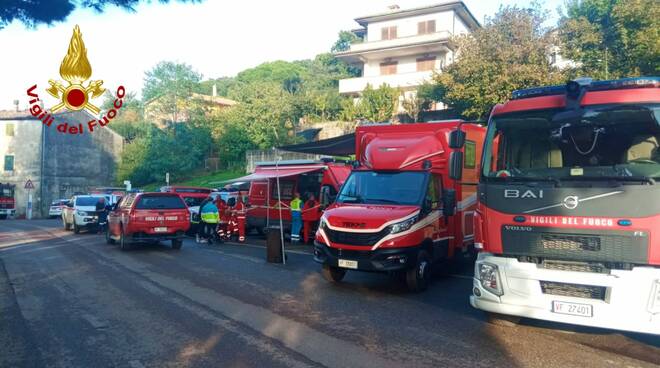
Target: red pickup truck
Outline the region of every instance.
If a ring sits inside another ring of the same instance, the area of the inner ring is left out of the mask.
[[[164,240],[171,240],[173,249],[180,249],[182,245],[184,236],[190,225],[188,208],[182,198],[177,193],[131,193],[124,197],[114,208],[108,216],[108,225],[106,233],[106,240],[110,245],[119,242],[121,250],[127,250],[131,248],[131,243],[141,241],[156,242]]]

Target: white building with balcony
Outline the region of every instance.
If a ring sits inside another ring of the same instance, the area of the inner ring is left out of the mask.
[[[418,86],[430,80],[434,71],[442,71],[442,68],[452,62],[454,57],[454,50],[450,42],[452,36],[471,32],[481,26],[462,1],[452,1],[434,5],[410,9],[400,9],[396,6],[391,7],[389,12],[356,18],[355,21],[362,27],[353,31],[362,41],[351,45],[349,50],[336,53],[336,57],[361,69],[361,77],[339,80],[339,93],[358,97],[368,84],[375,88],[384,84],[401,89],[407,97],[415,94]]]

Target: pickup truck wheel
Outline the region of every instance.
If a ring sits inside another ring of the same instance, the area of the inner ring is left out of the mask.
[[[322,272],[323,277],[328,281],[334,283],[336,283],[341,282],[344,277],[346,273],[346,270],[340,268],[327,265],[323,265]]]
[[[79,234],[80,232],[80,227],[75,223],[75,219],[73,225],[73,230],[75,234]]]
[[[409,290],[415,292],[421,292],[427,288],[431,273],[431,261],[427,251],[421,250],[418,254],[416,263],[414,267],[406,272],[406,283]]]
[[[183,240],[179,239],[172,239],[172,248],[176,250],[177,250],[181,249],[183,242]]]
[[[115,244],[115,240],[111,238],[111,236],[109,226],[107,226],[106,229],[105,235],[106,243],[111,245],[114,244]]]
[[[122,251],[126,251],[130,249],[131,247],[130,243],[127,241],[124,233],[123,226],[120,230],[120,238],[119,242],[120,248]]]
[[[485,312],[486,314],[487,321],[491,324],[499,326],[508,327],[516,327],[519,323],[522,317],[501,314],[497,313],[489,312]]]

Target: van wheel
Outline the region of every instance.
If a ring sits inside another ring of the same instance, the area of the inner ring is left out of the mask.
[[[340,268],[327,265],[323,265],[322,272],[323,277],[328,281],[334,283],[336,283],[341,282],[344,277],[346,273],[346,270]]]
[[[73,230],[75,234],[79,234],[80,232],[80,228],[74,221],[73,226]]]
[[[124,232],[123,227],[121,227],[120,231],[120,235],[119,246],[122,251],[126,251],[130,249],[131,247],[130,243],[127,241]]]
[[[183,240],[179,239],[172,239],[172,248],[176,250],[180,250],[182,246],[183,242]]]
[[[431,261],[427,251],[421,250],[417,255],[417,260],[415,265],[416,266],[406,272],[406,283],[409,290],[413,292],[419,292],[423,291],[427,288],[431,273]]]
[[[107,226],[105,234],[106,243],[111,245],[114,244],[115,244],[115,240],[111,238],[111,236],[109,226]]]
[[[516,327],[520,323],[521,317],[490,312],[485,312],[488,323],[499,326],[508,327]]]

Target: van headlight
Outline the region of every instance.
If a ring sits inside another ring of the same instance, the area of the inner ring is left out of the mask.
[[[82,216],[87,216],[87,212],[78,210],[77,212],[76,210],[77,215]]]
[[[413,224],[417,222],[419,216],[415,216],[411,218],[394,224],[390,225],[390,233],[393,234],[399,233],[407,230],[411,228]]]
[[[481,263],[477,265],[478,278],[483,288],[498,296],[504,295],[503,293],[499,271],[497,266],[493,264],[487,263]]]

